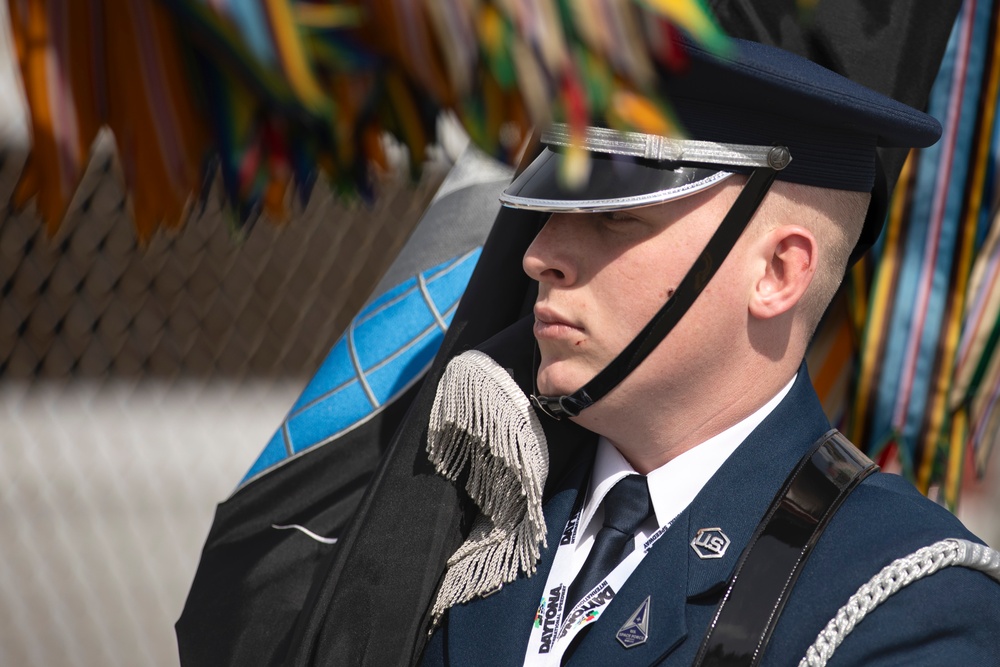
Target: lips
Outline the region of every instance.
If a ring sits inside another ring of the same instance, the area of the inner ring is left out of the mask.
[[[536,305],[534,309],[535,323],[533,329],[536,338],[543,339],[554,339],[579,338],[584,332],[583,327],[550,308]]]

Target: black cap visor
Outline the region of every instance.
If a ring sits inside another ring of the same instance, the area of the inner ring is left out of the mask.
[[[508,207],[550,212],[577,212],[621,210],[657,204],[688,196],[717,185],[733,174],[734,172],[677,163],[668,163],[629,156],[603,153],[590,153],[590,172],[578,187],[569,187],[562,182],[561,173],[566,155],[559,149],[547,146],[535,160],[512,182],[500,197],[501,202]]]

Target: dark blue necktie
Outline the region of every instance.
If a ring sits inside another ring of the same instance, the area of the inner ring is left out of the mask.
[[[631,474],[618,481],[603,499],[604,517],[603,525],[597,534],[592,548],[580,572],[569,587],[566,603],[567,612],[634,550],[634,535],[640,526],[652,515],[653,511],[646,476]]]

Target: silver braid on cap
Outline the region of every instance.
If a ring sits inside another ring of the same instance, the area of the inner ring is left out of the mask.
[[[699,140],[681,139],[637,132],[623,131],[600,127],[587,127],[578,138],[567,124],[555,123],[542,132],[540,138],[542,143],[552,146],[575,146],[591,152],[627,156],[657,161],[700,163],[748,167],[769,167],[781,170],[792,160],[786,147],[782,161],[775,161],[772,147],[746,144],[733,144]]]

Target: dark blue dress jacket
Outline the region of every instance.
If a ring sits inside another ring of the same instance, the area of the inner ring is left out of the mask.
[[[801,457],[830,428],[804,368],[787,396],[731,456],[643,560],[610,605],[580,641],[568,665],[691,665],[724,589],[745,546],[778,490]],[[948,536],[976,540],[953,515],[919,494],[908,482],[895,475],[877,473],[867,478],[844,503],[823,534],[797,582],[764,655],[761,665],[796,666],[819,632],[856,590],[887,564]],[[828,664],[832,667],[852,665],[1000,665],[1000,584],[980,572],[953,566],[903,588],[865,618],[845,640]],[[591,462],[589,458],[572,469],[544,503],[548,543],[534,576],[519,578],[491,596],[452,608],[424,651],[423,665],[477,666],[522,664],[533,620],[565,524],[584,485]],[[648,642],[626,649],[616,639],[616,633],[649,595],[651,599]],[[698,529],[719,527],[732,542],[722,559],[701,559],[689,545]]]

